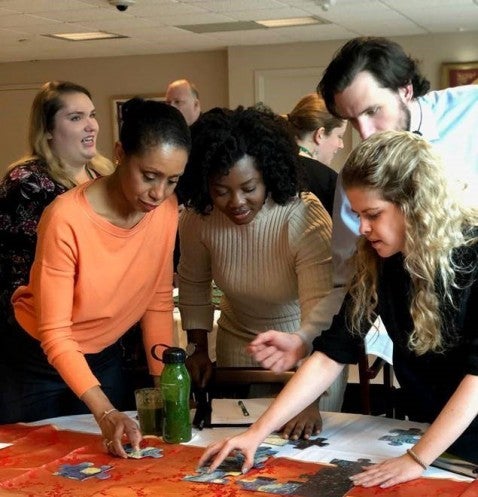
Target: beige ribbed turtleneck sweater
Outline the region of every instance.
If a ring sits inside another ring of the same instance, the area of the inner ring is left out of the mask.
[[[223,293],[219,326],[222,333],[231,334],[249,341],[260,332],[270,329],[292,332],[299,328],[301,321],[305,320],[317,301],[327,294],[331,287],[331,255],[330,251],[331,225],[330,217],[314,195],[305,193],[301,199],[297,198],[280,207],[269,198],[253,221],[246,225],[236,225],[217,209],[207,216],[201,216],[191,211],[184,211],[180,220],[181,258],[179,268],[179,288],[182,323],[184,329],[212,329],[213,313],[210,296],[210,286],[213,279]]]
[[[236,225],[217,209],[208,216],[201,216],[191,211],[184,211],[180,219],[181,257],[179,267],[179,290],[182,325],[184,329],[203,329],[211,331],[213,324],[213,308],[211,304],[211,280],[223,291],[216,346],[217,366],[258,366],[246,352],[246,346],[258,333],[270,329],[292,332],[305,325],[315,305],[330,291],[332,283],[331,243],[331,219],[321,203],[313,194],[303,194],[301,199],[297,198],[280,207],[269,198],[250,224]],[[322,410],[340,411],[347,379],[347,369],[328,390],[328,394],[321,397],[319,405]],[[318,332],[314,326],[305,326],[309,331],[305,341],[310,343]]]

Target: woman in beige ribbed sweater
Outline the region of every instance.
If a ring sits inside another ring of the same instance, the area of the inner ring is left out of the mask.
[[[247,344],[260,332],[271,328],[291,333],[305,320],[317,301],[328,293],[331,287],[331,219],[321,203],[313,194],[301,192],[297,175],[297,150],[295,142],[282,119],[265,110],[239,108],[234,111],[214,109],[204,114],[192,128],[193,148],[180,188],[187,207],[180,220],[181,259],[179,265],[179,303],[183,327],[187,330],[188,342],[195,345],[195,351],[187,362],[195,385],[205,386],[213,370],[207,352],[207,337],[213,323],[213,308],[211,304],[211,283],[213,279],[223,293],[216,348],[218,366],[258,366],[246,351]],[[315,403],[284,427],[283,434],[295,438],[301,435],[307,437],[321,430],[320,414]],[[340,410],[345,385],[339,381],[321,401],[323,410]]]

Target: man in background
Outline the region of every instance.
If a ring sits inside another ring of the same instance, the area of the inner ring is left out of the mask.
[[[190,127],[198,118],[201,113],[201,108],[199,98],[199,94],[194,84],[185,79],[180,79],[169,84],[166,91],[166,103],[176,108],[181,112]]]
[[[165,97],[166,103],[176,108],[181,112],[189,127],[196,122],[201,113],[201,109],[198,90],[193,83],[185,79],[179,79],[170,83],[167,88]],[[173,257],[174,271],[174,286],[177,287],[176,276],[177,278],[177,267],[179,263],[180,255],[180,249],[179,234],[177,234]],[[182,209],[182,200],[178,193],[178,200],[180,204],[180,213]]]

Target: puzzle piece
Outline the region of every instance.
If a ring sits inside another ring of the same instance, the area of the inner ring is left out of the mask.
[[[362,471],[362,466],[367,466],[373,464],[371,460],[367,458],[360,458],[355,461],[346,460],[340,459],[333,459],[329,462],[341,468],[348,473],[350,473],[350,476],[357,473]]]
[[[61,465],[58,471],[52,474],[58,476],[62,476],[70,479],[83,480],[94,477],[101,480],[110,478],[111,475],[107,472],[113,467],[108,465],[103,465],[99,467],[95,466],[93,462],[82,462],[82,463],[70,465],[71,464],[65,464]]]
[[[207,473],[208,468],[205,466],[197,469],[198,474],[185,476],[183,480],[189,481],[215,483],[224,484],[229,482],[226,477],[229,476],[237,476],[242,474],[242,467],[245,459],[243,454],[237,450],[233,455],[228,456],[224,460],[213,473]],[[278,451],[266,446],[259,446],[255,454],[253,467],[257,469],[264,467],[266,461],[270,457],[277,453]]]
[[[202,483],[229,484],[230,480],[226,478],[231,474],[228,474],[223,471],[216,470],[212,473],[208,473],[204,470],[195,475],[187,475],[182,479],[185,481],[189,481]]]
[[[280,436],[280,435],[276,433],[273,433],[267,437],[264,441],[263,443],[271,445],[280,446],[287,445],[285,444],[289,443],[289,439],[285,439]]]
[[[135,452],[130,444],[124,444],[123,447],[129,458],[137,459],[141,459],[147,457],[155,458],[159,458],[163,457],[163,453],[162,449],[154,447],[143,447],[136,451]]]
[[[389,430],[394,435],[385,435],[379,438],[379,440],[389,441],[388,445],[395,446],[400,446],[404,444],[409,444],[413,445],[417,443],[420,438],[424,433],[421,429],[415,428],[409,428],[408,430],[400,429]]]
[[[260,445],[255,453],[253,467],[256,468],[262,468],[269,457],[276,455],[278,451],[269,447]],[[242,460],[243,461],[245,457],[241,454]],[[242,461],[241,465],[242,468]]]
[[[238,480],[237,483],[242,489],[260,492],[265,492],[280,495],[290,495],[296,493],[297,489],[301,487],[302,483],[293,481],[284,482],[278,482],[277,479],[266,477],[254,477],[256,478]]]
[[[370,459],[359,459],[353,461],[338,459],[334,459],[329,462],[334,465],[320,470],[315,475],[307,476],[307,481],[301,485],[299,489],[296,490],[296,494],[302,497],[343,497],[353,486],[349,476],[359,473],[363,471],[362,467],[371,464]]]
[[[303,440],[305,439],[294,440],[290,440],[289,443],[299,450],[303,450],[308,448],[312,446],[316,446],[321,447],[328,446],[329,444],[328,442],[324,442],[328,439],[322,437],[318,437],[318,438]]]
[[[235,453],[226,457],[222,463],[218,466],[217,470],[219,470],[229,474],[234,473],[240,474],[242,471],[242,467],[245,459],[243,454],[237,450]],[[259,446],[254,457],[253,468],[259,468],[263,467],[268,458],[276,454],[278,451],[266,446]],[[207,467],[203,468],[199,468],[199,471],[207,471]]]
[[[208,474],[208,467],[204,466],[197,469],[197,474],[193,475],[186,475],[183,480],[196,482],[207,483],[225,484],[229,483],[228,476],[237,476],[242,473],[241,469],[244,458],[241,453],[237,453],[228,457],[222,462],[218,468],[212,472]]]

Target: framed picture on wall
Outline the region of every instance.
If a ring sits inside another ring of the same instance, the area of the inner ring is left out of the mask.
[[[114,142],[118,141],[119,137],[119,131],[121,126],[122,120],[122,107],[125,102],[132,98],[137,97],[158,101],[165,101],[165,95],[131,95],[129,96],[123,96],[113,97],[111,101],[112,107],[112,116],[113,134],[113,138]]]
[[[473,62],[459,63],[446,63],[442,64],[442,87],[444,88],[464,85],[473,84],[478,84],[478,61]]]

